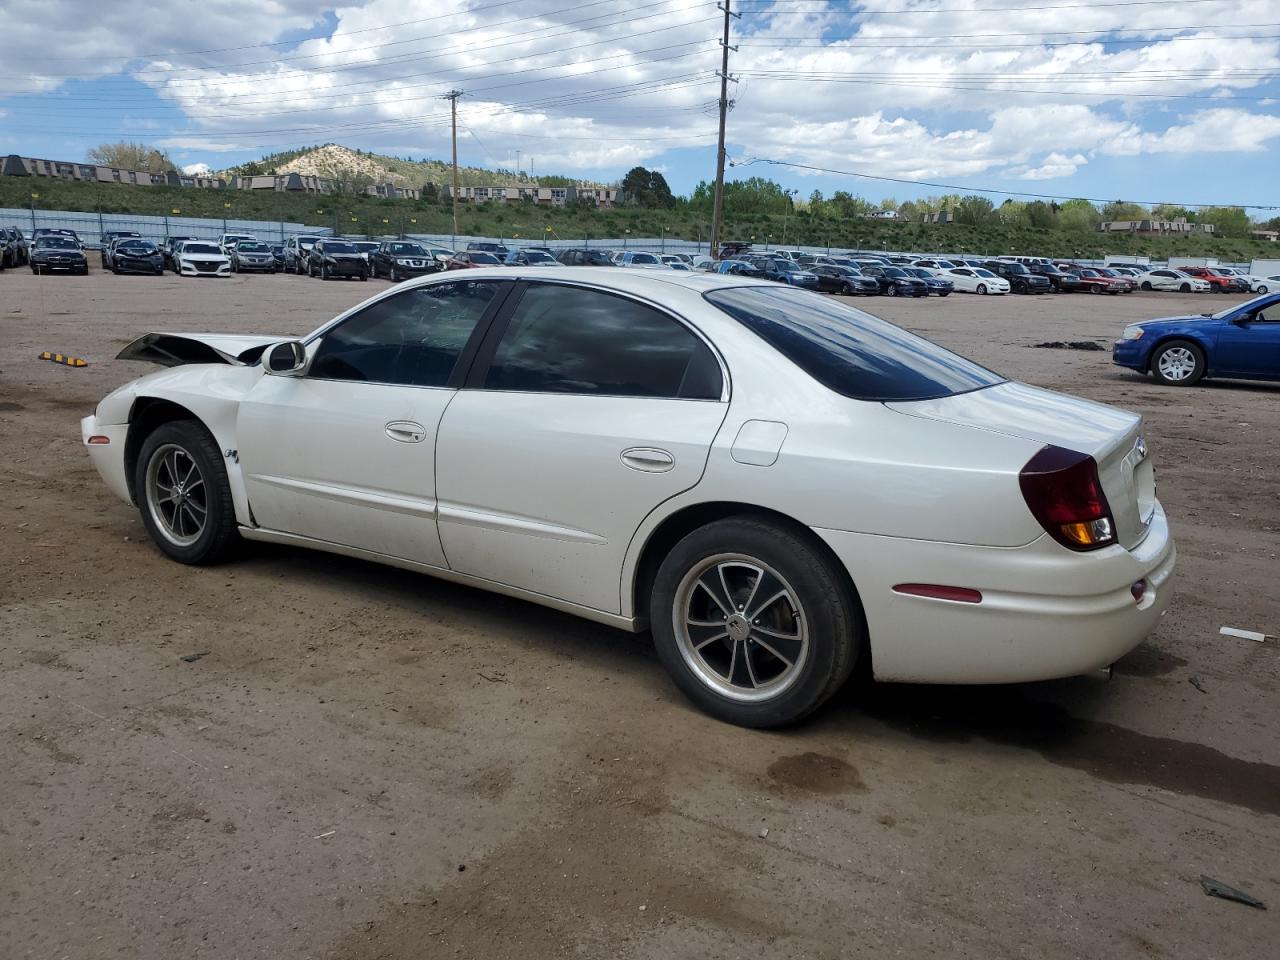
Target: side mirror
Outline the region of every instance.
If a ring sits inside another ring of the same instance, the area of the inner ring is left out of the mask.
[[[263,357],[263,367],[268,374],[284,376],[297,376],[301,374],[307,363],[307,358],[304,344],[299,341],[288,341],[269,346]]]

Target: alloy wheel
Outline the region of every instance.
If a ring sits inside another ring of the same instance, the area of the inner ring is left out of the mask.
[[[147,467],[145,492],[148,509],[157,528],[163,536],[176,546],[190,546],[203,534],[208,517],[208,496],[203,476],[198,465],[188,450],[178,444],[168,443],[157,448],[152,455]]]
[[[754,557],[738,554],[721,554],[707,558],[689,570],[677,588],[673,616],[677,646],[686,663],[703,684],[726,698],[753,703],[778,695],[793,684],[801,674],[810,651],[807,620],[795,589],[776,571]]]
[[[1197,363],[1196,358],[1188,347],[1172,347],[1162,353],[1158,360],[1157,364],[1160,374],[1169,381],[1178,382],[1186,380],[1194,373]]]

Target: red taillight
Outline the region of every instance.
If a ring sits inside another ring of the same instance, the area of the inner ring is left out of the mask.
[[[1028,462],[1019,475],[1020,487],[1027,505],[1042,527],[1058,542],[1073,550],[1092,550],[1115,543],[1115,530],[1110,508],[1100,482],[1096,463],[1092,456],[1050,445],[1043,448]]]

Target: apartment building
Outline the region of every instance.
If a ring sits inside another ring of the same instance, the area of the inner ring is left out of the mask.
[[[1144,219],[1125,221],[1104,221],[1099,226],[1099,232],[1118,233],[1176,235],[1187,235],[1195,233],[1212,234],[1216,232],[1214,225],[1188,222],[1184,217],[1171,220]]]
[[[599,207],[614,207],[620,202],[620,191],[616,188],[587,183],[560,187],[542,186],[536,183],[496,184],[459,187],[458,200],[465,203],[517,203],[528,202],[540,206],[561,207],[578,200],[586,199],[592,201]],[[452,199],[452,188],[449,183],[439,187],[440,196],[445,199]]]

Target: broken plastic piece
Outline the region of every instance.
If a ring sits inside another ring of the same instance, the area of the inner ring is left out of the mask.
[[[1258,909],[1267,910],[1266,905],[1260,900],[1243,891],[1204,875],[1200,875],[1200,884],[1207,895],[1213,896],[1247,905]]]
[[[1266,634],[1225,626],[1220,628],[1220,635],[1256,641],[1257,642],[1264,642]]]

